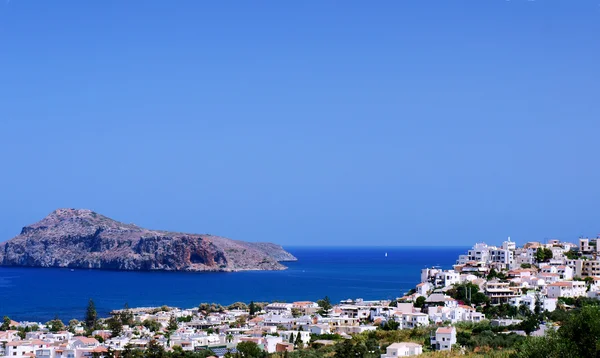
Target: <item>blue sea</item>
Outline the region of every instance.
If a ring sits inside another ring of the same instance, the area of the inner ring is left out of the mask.
[[[228,273],[129,272],[119,271],[84,270],[0,267],[0,317],[6,315],[13,319],[45,322],[57,316],[65,321],[73,318],[82,319],[89,299],[93,299],[100,316],[106,316],[110,310],[122,308],[126,302],[131,307],[141,307],[166,305],[189,308],[204,302],[214,302],[226,305],[238,301],[274,301],[317,300],[327,295],[334,301],[350,298],[377,299],[393,299],[401,296],[420,281],[420,272],[422,268],[434,266],[449,268],[454,264],[459,254],[464,253],[467,248],[455,247],[434,248],[430,247],[286,247],[299,261],[283,263],[289,268],[283,271],[259,271]]]

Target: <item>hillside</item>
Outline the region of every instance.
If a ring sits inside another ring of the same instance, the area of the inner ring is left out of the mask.
[[[89,210],[81,209],[58,209],[37,223],[24,227],[19,235],[8,241],[0,244],[0,266],[58,267],[127,270],[205,271],[281,270],[286,268],[279,261],[293,261],[297,259],[278,245],[269,243],[253,243],[233,240],[218,236],[180,233],[145,229],[132,224],[124,224]]]

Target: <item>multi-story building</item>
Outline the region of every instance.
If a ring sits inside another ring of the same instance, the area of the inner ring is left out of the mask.
[[[522,305],[526,306],[533,312],[535,311],[535,307],[537,302],[539,301],[541,311],[546,311],[553,312],[556,308],[557,302],[556,298],[548,298],[541,294],[534,291],[530,291],[525,295],[515,297],[510,299],[509,304],[518,307]]]
[[[598,242],[598,238],[591,239],[587,238],[580,238],[579,241],[579,250],[581,253],[585,255],[594,254],[599,252],[599,248],[597,244]]]
[[[566,260],[566,266],[570,267],[573,271],[573,277],[580,277],[578,278],[587,277],[591,277],[600,276],[600,259],[590,260],[577,259],[575,260]]]
[[[514,251],[509,249],[493,249],[489,251],[489,259],[492,264],[497,264],[496,266],[501,269],[507,269],[513,267],[514,261]]]
[[[502,249],[507,250],[512,250],[512,251],[516,250],[516,243],[512,241],[511,240],[509,236],[506,242],[505,240],[502,245]]]
[[[560,281],[547,285],[546,289],[548,298],[571,297],[579,297],[586,296],[586,286],[585,282],[581,281]]]
[[[341,310],[341,315],[342,317],[346,317],[362,319],[368,319],[370,316],[370,307],[368,306],[346,305],[343,305],[338,308]]]
[[[48,349],[50,344],[41,340],[28,340],[22,341],[12,341],[5,344],[5,355],[9,357],[16,356],[16,357],[31,356],[35,355],[35,351],[39,349]]]
[[[403,313],[402,316],[402,320],[401,329],[410,329],[415,328],[421,326],[425,326],[429,324],[429,319],[427,314],[421,313]]]
[[[530,265],[534,263],[534,259],[533,250],[531,250],[523,248],[519,248],[514,251],[513,255],[514,259],[514,267],[518,268],[519,267],[524,264],[530,264]]]
[[[457,343],[456,334],[456,327],[440,327],[435,331],[435,335],[432,335],[430,338],[431,345],[437,350],[451,350],[452,346]]]
[[[582,265],[581,273],[581,277],[583,277],[600,276],[600,260],[583,260]]]
[[[489,246],[484,243],[476,243],[473,248],[468,251],[466,255],[460,255],[457,263],[463,265],[470,261],[481,262],[485,262],[485,263],[489,262],[490,250],[497,248],[493,246]]]
[[[501,282],[497,280],[491,280],[485,283],[485,293],[490,299],[492,304],[508,303],[511,298],[518,296],[517,288],[510,287],[510,282]]]
[[[435,287],[446,287],[450,286],[454,284],[460,283],[460,273],[456,272],[453,270],[446,270],[438,272],[435,276],[435,280],[434,283]]]

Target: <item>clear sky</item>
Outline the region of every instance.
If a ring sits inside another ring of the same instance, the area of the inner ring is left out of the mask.
[[[0,241],[13,237],[24,227],[60,207],[88,208],[119,220],[150,228],[217,234],[241,240],[277,242],[286,245],[469,245],[476,241],[499,243],[509,235],[519,243],[556,237],[573,241],[579,236],[600,233],[600,0],[372,1],[161,1],[0,0]]]

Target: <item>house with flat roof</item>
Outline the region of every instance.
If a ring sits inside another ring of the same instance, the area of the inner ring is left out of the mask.
[[[401,342],[399,343],[394,343],[386,348],[386,353],[381,355],[381,358],[392,358],[401,357],[414,356],[422,354],[423,350],[422,349],[422,345],[416,343],[410,342]]]

